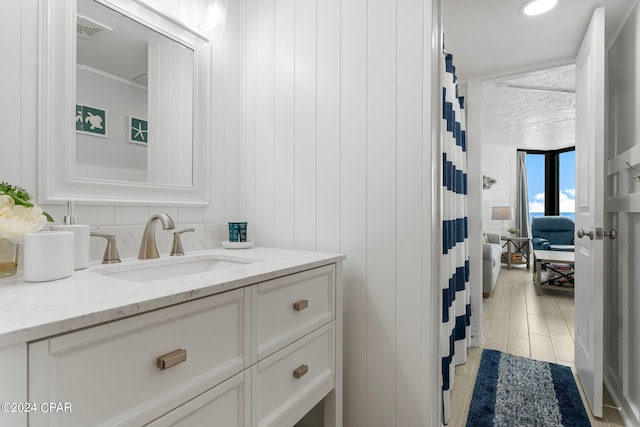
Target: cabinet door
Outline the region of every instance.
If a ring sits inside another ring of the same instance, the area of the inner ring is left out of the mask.
[[[245,369],[248,328],[244,288],[224,293],[56,337],[29,345],[29,400],[33,402],[58,402],[71,404],[71,412],[34,413],[29,416],[30,426],[51,425],[78,426],[101,425],[109,426],[132,425],[138,426],[153,420]]]
[[[198,396],[164,416],[147,425],[151,427],[163,427],[167,426],[182,427],[250,427],[250,375],[248,371],[244,371],[212,389]]]

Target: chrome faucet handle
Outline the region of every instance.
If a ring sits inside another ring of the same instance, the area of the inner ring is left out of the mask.
[[[117,248],[116,243],[116,239],[115,235],[111,234],[105,234],[97,232],[90,232],[90,236],[100,237],[105,238],[107,242],[102,262],[103,264],[116,263],[121,262]]]
[[[180,256],[184,255],[184,252],[181,240],[181,235],[186,232],[194,232],[196,228],[189,228],[180,231],[174,232],[174,238],[170,254],[170,256]]]

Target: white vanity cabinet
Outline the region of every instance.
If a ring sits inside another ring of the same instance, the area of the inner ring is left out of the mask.
[[[252,356],[257,357],[258,363],[252,366],[252,427],[290,426],[299,419],[335,387],[335,348],[336,278],[335,267],[331,265],[258,284],[252,288],[253,337],[254,349]]]
[[[33,342],[28,344],[28,402],[55,402],[71,404],[71,411],[49,412],[37,411],[28,415],[29,426],[93,426],[191,426],[252,427],[291,426],[326,396],[331,395],[325,413],[326,426],[341,425],[340,403],[342,382],[336,367],[340,365],[339,320],[336,294],[340,272],[339,264],[330,264],[217,294]]]

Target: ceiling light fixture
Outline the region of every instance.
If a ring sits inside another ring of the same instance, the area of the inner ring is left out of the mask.
[[[520,9],[522,13],[528,16],[532,16],[539,15],[548,11],[555,7],[557,4],[557,0],[530,0],[525,3]]]

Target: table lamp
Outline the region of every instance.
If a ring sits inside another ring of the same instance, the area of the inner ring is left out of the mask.
[[[502,226],[501,233],[504,237],[506,235],[504,227],[504,221],[510,221],[514,219],[513,212],[511,206],[493,206],[492,209],[491,220],[502,220]]]

